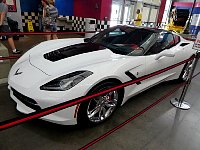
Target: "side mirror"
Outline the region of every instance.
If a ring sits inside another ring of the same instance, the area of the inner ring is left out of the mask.
[[[174,57],[175,55],[171,50],[167,49],[168,50],[165,50],[162,52],[156,55],[155,60],[159,60],[160,58],[164,56],[167,57]]]
[[[84,42],[90,43],[88,42],[91,42],[91,38],[86,38],[85,37]]]

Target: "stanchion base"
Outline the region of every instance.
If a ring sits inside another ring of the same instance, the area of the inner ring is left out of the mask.
[[[183,100],[182,104],[179,104],[179,102],[177,98],[172,98],[174,99],[171,99],[170,103],[177,108],[185,110],[187,110],[191,108],[191,106],[188,102],[184,101]]]

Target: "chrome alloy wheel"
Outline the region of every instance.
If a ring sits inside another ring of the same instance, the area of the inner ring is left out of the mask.
[[[105,95],[100,96],[95,98],[90,101],[87,110],[87,115],[88,119],[92,122],[99,123],[103,121],[111,115],[115,109],[116,109],[119,97],[119,95],[117,91],[114,91],[110,92]]]
[[[183,81],[187,81],[189,79],[189,75],[192,69],[193,64],[193,60],[192,60],[190,61],[189,61],[184,70],[182,77]]]

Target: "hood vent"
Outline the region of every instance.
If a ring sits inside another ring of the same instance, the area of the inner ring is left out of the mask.
[[[98,44],[92,43],[80,43],[82,44],[78,44],[62,48],[48,53],[44,54],[44,58],[48,60],[53,62],[57,61],[70,57],[77,55],[79,55],[85,53],[96,51],[102,50],[106,48]]]

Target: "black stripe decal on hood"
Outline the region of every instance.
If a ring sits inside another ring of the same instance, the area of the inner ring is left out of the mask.
[[[44,54],[44,58],[48,60],[53,62],[58,61],[62,59],[63,59],[77,55],[90,52],[97,51],[105,49],[106,48],[98,44],[92,43],[80,43],[82,44],[78,44],[70,46],[64,47],[54,51],[52,51],[48,53]]]

